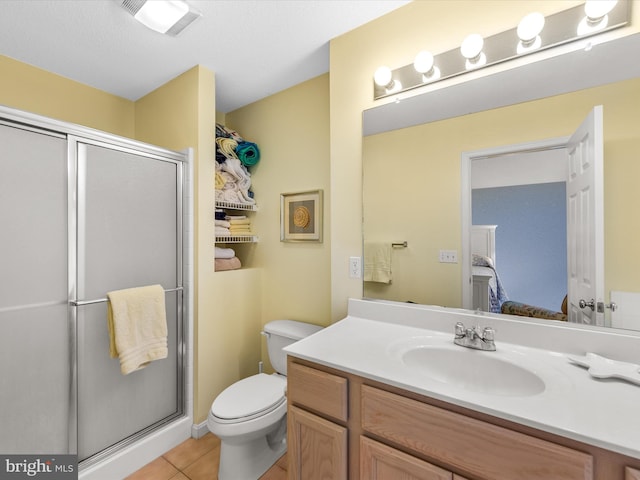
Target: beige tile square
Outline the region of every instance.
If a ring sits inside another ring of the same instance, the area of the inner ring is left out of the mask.
[[[159,457],[126,478],[125,480],[169,480],[179,472],[174,466],[163,458]]]
[[[170,480],[190,480],[188,477],[181,472],[180,472],[173,477],[172,476]]]
[[[202,456],[182,471],[191,480],[218,480],[219,456],[219,447],[218,447]]]
[[[183,470],[205,454],[217,448],[219,449],[220,439],[209,433],[198,440],[191,438],[182,443],[163,455],[163,457],[178,469]]]

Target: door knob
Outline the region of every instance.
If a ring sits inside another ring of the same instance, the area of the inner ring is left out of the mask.
[[[583,299],[580,299],[578,304],[580,308],[585,309],[583,308],[589,307],[593,312],[595,309],[595,303],[594,299],[590,299],[592,300],[588,302]]]

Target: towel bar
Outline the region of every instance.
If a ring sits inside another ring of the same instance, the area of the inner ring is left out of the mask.
[[[108,302],[108,298],[99,298],[101,299],[87,300],[70,300],[69,302],[71,306],[83,306],[87,305],[100,303],[104,303]],[[166,293],[178,291],[182,291],[184,287],[180,286],[178,287],[164,290]]]
[[[408,242],[406,241],[402,242],[394,243],[391,244],[392,247],[399,247],[404,248],[408,247]]]

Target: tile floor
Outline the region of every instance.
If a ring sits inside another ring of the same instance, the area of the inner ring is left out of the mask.
[[[211,433],[207,434],[198,440],[191,438],[184,442],[129,476],[124,480],[217,480],[220,448],[220,440]],[[285,454],[275,465],[262,476],[260,480],[287,480],[287,463]]]

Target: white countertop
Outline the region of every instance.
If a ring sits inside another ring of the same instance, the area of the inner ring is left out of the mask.
[[[462,317],[467,322],[477,320],[482,326],[491,325],[496,329],[497,356],[510,353],[520,358],[546,382],[546,388],[541,393],[525,396],[488,394],[439,381],[425,375],[420,375],[402,363],[399,353],[404,347],[426,337],[442,344],[453,343],[453,325],[462,316],[452,313],[399,305],[380,304],[379,309],[374,301],[365,306],[351,300],[349,315],[344,319],[321,331],[286,348],[288,354],[430,397],[640,459],[640,386],[614,379],[599,380],[591,377],[585,368],[576,365],[568,360],[567,354],[585,354],[584,350],[574,347],[555,351],[523,345],[531,342],[531,335],[527,338],[528,342],[515,342],[517,334],[512,331],[514,322],[500,320],[492,317],[466,315]],[[573,333],[566,327],[563,331],[553,330],[555,347],[561,343],[564,335],[567,342],[595,345],[592,331]],[[640,338],[633,333],[628,337],[603,339],[609,349],[614,347],[617,340],[621,354],[631,349],[640,352]],[[602,355],[614,353],[603,346],[598,353]],[[376,315],[358,315],[374,310]],[[549,334],[543,330],[548,327],[542,323],[540,332]],[[623,356],[617,360],[629,361],[628,355]],[[502,333],[510,343],[501,340]],[[489,356],[494,352],[481,352]]]

